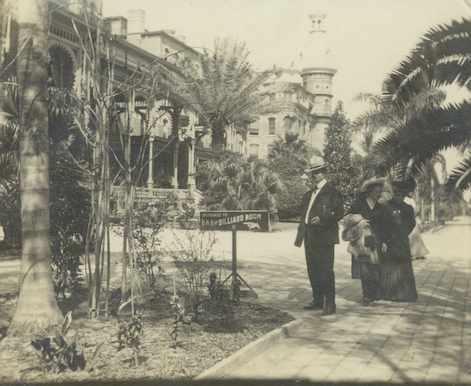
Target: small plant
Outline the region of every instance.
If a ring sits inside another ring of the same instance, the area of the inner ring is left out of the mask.
[[[69,344],[65,338],[72,322],[72,312],[70,311],[66,316],[63,323],[61,331],[55,331],[52,337],[35,338],[31,342],[35,352],[39,357],[41,361],[41,365],[44,372],[52,371],[58,373],[65,371],[68,369],[72,371],[83,370],[88,372],[93,369],[93,364],[103,347],[103,343],[98,345],[91,360],[87,362],[84,356],[83,351],[84,346],[79,344],[77,332],[75,335],[74,340]]]
[[[179,296],[174,294],[170,303],[172,307],[172,314],[173,318],[172,323],[172,331],[170,334],[173,339],[173,348],[176,349],[178,344],[178,336],[180,329],[181,324],[188,324],[190,323],[184,320],[185,312],[184,303],[182,305],[182,301],[184,302],[184,299],[180,300]]]
[[[219,323],[222,327],[226,328],[234,326],[235,321],[234,316],[235,312],[234,308],[239,304],[239,290],[240,284],[238,280],[234,283],[232,290],[232,300],[231,297],[231,292],[224,283],[219,280],[215,272],[212,272],[209,277],[210,283],[208,286],[208,291],[210,299],[211,310],[220,316]]]
[[[118,336],[118,340],[119,344],[118,351],[120,351],[125,348],[131,348],[133,353],[134,363],[137,368],[139,363],[138,358],[141,348],[141,337],[144,331],[141,321],[141,317],[140,312],[136,311],[130,323],[127,324],[121,320],[119,321],[120,325]]]

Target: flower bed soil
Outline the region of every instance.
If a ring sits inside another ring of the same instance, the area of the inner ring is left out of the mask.
[[[293,320],[292,316],[284,312],[245,302],[235,308],[234,323],[229,327],[220,323],[221,316],[205,310],[199,316],[199,323],[194,322],[180,327],[176,348],[172,334],[172,315],[168,298],[155,295],[147,298],[145,302],[136,306],[142,315],[141,320],[144,331],[139,359],[139,366],[135,367],[132,350],[128,348],[118,351],[118,338],[119,324],[116,316],[102,317],[92,319],[87,316],[84,294],[73,296],[60,304],[63,314],[73,309],[73,322],[66,339],[72,339],[77,331],[81,345],[85,345],[84,354],[86,359],[91,358],[97,346],[104,341],[103,349],[94,364],[94,369],[90,372],[68,370],[58,374],[49,372],[43,373],[38,356],[33,351],[30,340],[6,336],[5,315],[9,315],[10,320],[14,310],[14,298],[0,298],[0,311],[3,315],[0,326],[0,384],[16,382],[33,383],[42,382],[109,381],[138,380],[184,380],[191,379],[265,334]],[[129,310],[120,317],[126,321],[130,321],[130,314]]]

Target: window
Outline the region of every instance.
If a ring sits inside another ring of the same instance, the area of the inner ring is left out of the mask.
[[[331,104],[329,99],[325,99],[324,104],[324,112],[329,113],[331,109]]]
[[[285,133],[291,131],[292,127],[292,119],[288,116],[286,116],[283,120],[283,128]]]
[[[184,127],[188,127],[189,125],[189,116],[185,115],[180,115],[179,120],[179,126],[180,128]]]
[[[268,121],[268,134],[271,135],[275,135],[276,123],[276,119],[274,118],[269,118]]]
[[[251,136],[258,136],[259,134],[259,129],[255,127],[249,127],[249,132]]]
[[[58,45],[53,45],[49,50],[49,58],[50,58],[48,70],[49,75],[51,84],[59,88],[64,88],[69,90],[73,88],[75,80],[75,74],[74,63],[72,58],[68,51],[64,48]]]
[[[259,156],[259,145],[257,144],[251,144],[249,148],[249,158],[252,159],[257,159]]]

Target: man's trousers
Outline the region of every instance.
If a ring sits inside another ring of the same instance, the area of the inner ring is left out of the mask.
[[[305,251],[308,275],[311,283],[313,298],[313,303],[317,305],[335,306],[335,277],[333,268],[334,266],[334,245],[314,245],[308,241],[308,237],[305,238]]]

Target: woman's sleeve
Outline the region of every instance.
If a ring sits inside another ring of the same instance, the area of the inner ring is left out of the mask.
[[[411,233],[414,228],[416,224],[415,219],[414,210],[411,205],[405,204],[405,209],[404,229],[407,235]]]

